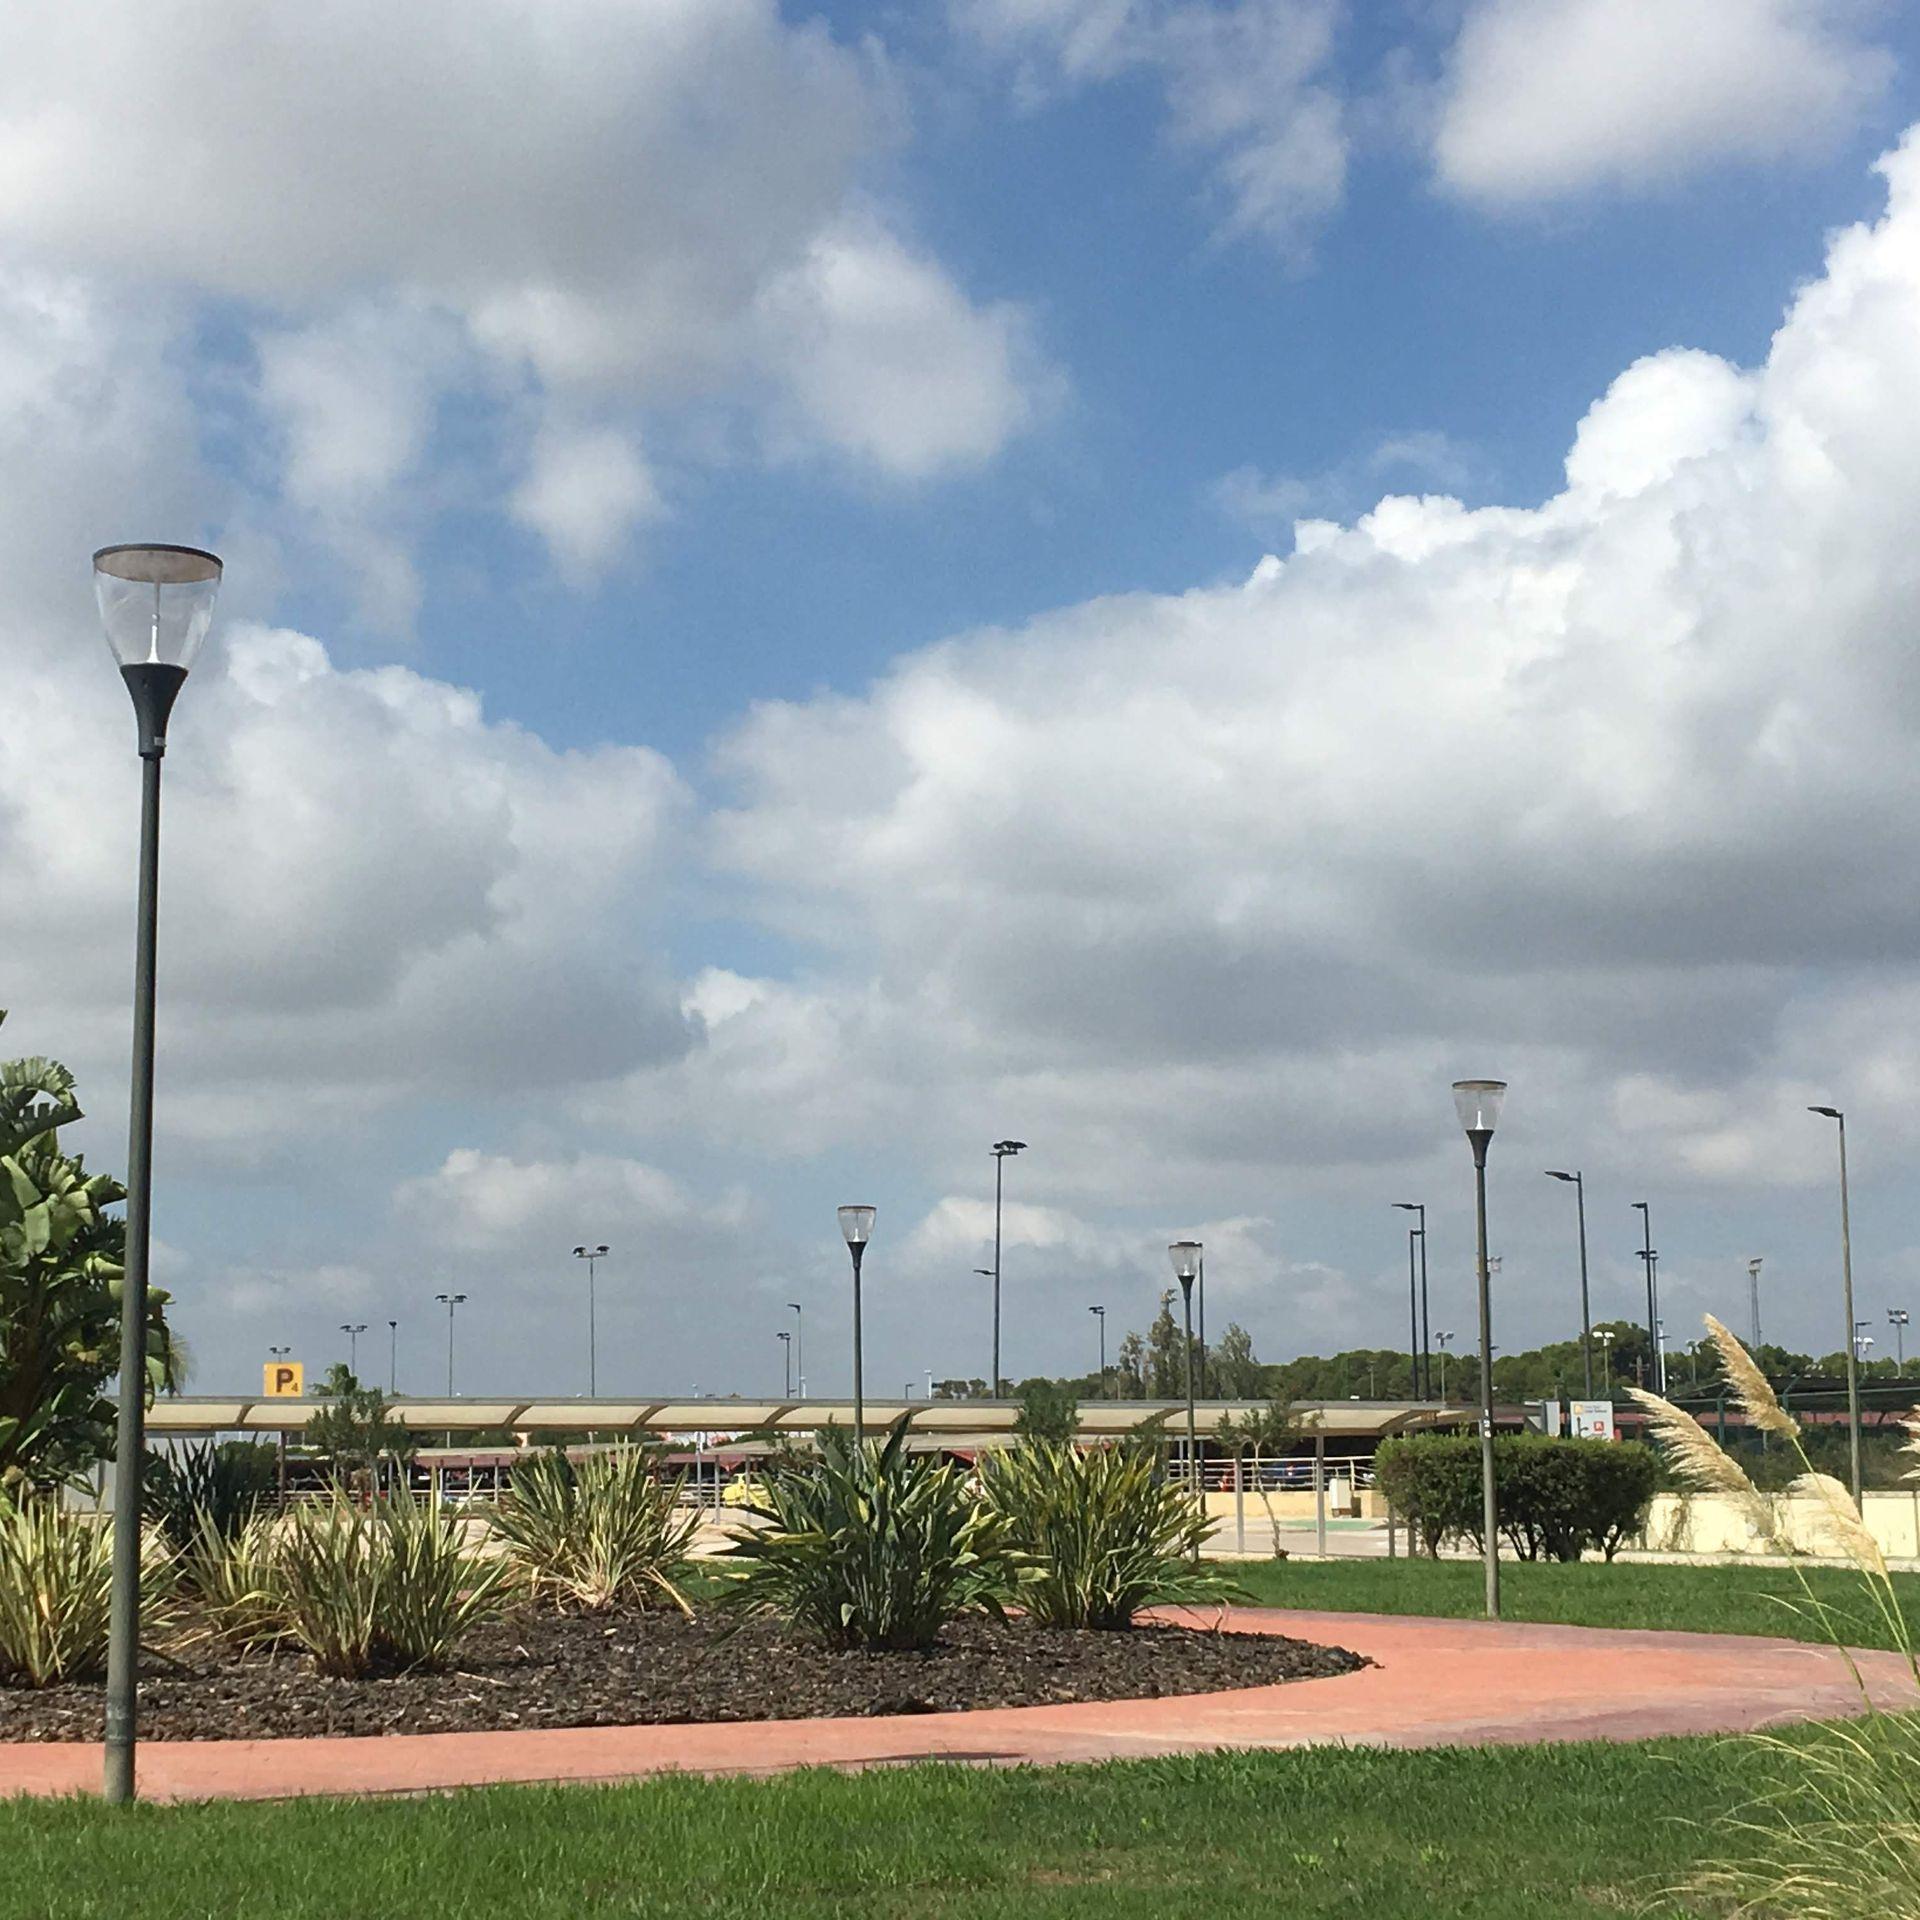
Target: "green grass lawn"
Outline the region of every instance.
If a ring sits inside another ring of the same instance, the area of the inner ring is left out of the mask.
[[[608,1920],[612,1916],[881,1920],[1103,1917],[1362,1915],[1374,1920],[1537,1920],[1542,1914],[1621,1913],[1714,1848],[1713,1823],[1769,1782],[1780,1758],[1732,1741],[1673,1741],[1639,1745],[1385,1753],[1334,1749],[1006,1772],[933,1765],[856,1777],[814,1772],[760,1783],[682,1779],[611,1788],[504,1788],[417,1799],[113,1810],[82,1802],[0,1805],[0,1913],[43,1920]]]
[[[1631,1563],[1501,1563],[1502,1611],[1508,1619],[1592,1626],[1751,1634],[1818,1640],[1830,1637],[1817,1608],[1830,1608],[1854,1645],[1889,1646],[1895,1643],[1860,1574],[1828,1568],[1695,1566]],[[1483,1569],[1478,1561],[1350,1560],[1235,1563],[1233,1575],[1253,1600],[1269,1606],[1478,1618],[1484,1607]],[[1920,1642],[1920,1576],[1898,1574],[1893,1585],[1915,1639]]]

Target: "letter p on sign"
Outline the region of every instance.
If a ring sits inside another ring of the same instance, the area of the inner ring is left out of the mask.
[[[269,1362],[264,1365],[264,1394],[269,1397],[303,1397],[304,1369],[299,1362]]]

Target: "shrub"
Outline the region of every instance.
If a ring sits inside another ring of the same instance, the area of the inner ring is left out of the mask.
[[[236,1535],[226,1535],[212,1519],[204,1519],[180,1561],[182,1589],[207,1627],[218,1637],[243,1648],[270,1645],[287,1636],[287,1616],[278,1576],[280,1524],[267,1515],[255,1515]]]
[[[301,1509],[283,1521],[271,1563],[271,1591],[286,1634],[311,1654],[320,1673],[356,1679],[377,1672],[444,1669],[467,1630],[500,1610],[506,1562],[476,1555],[464,1545],[460,1520],[436,1504],[400,1496],[361,1512],[337,1496],[325,1504]]]
[[[272,1447],[248,1441],[217,1446],[209,1442],[174,1452],[155,1452],[148,1457],[145,1490],[145,1510],[177,1551],[189,1551],[206,1525],[226,1540],[238,1537],[274,1486],[276,1470]]]
[[[1062,1443],[1034,1441],[983,1461],[982,1479],[987,1505],[1003,1519],[1010,1544],[1032,1564],[1019,1590],[1019,1601],[1037,1623],[1046,1627],[1126,1629],[1145,1605],[1221,1599],[1233,1590],[1221,1570],[1199,1565],[1196,1557],[1209,1525],[1200,1505],[1187,1490],[1157,1478],[1153,1450],[1139,1445],[1103,1447],[1084,1452]]]
[[[650,1451],[631,1447],[592,1454],[575,1467],[562,1451],[543,1452],[515,1469],[510,1492],[499,1504],[493,1523],[517,1578],[531,1593],[563,1610],[604,1611],[622,1605],[641,1607],[663,1598],[686,1614],[692,1611],[673,1577],[698,1526],[698,1514],[678,1507],[678,1482],[658,1475]]]
[[[720,1559],[737,1571],[719,1603],[745,1617],[778,1616],[838,1646],[900,1651],[928,1647],[948,1618],[973,1609],[999,1615],[1021,1572],[1008,1547],[1006,1521],[976,1501],[959,1467],[905,1451],[908,1421],[904,1416],[882,1441],[856,1447],[849,1435],[826,1430],[812,1469],[783,1472],[766,1481],[761,1499],[744,1510],[759,1526],[732,1543]]]
[[[111,1604],[112,1530],[103,1517],[63,1511],[50,1499],[27,1499],[16,1505],[0,1505],[0,1681],[35,1688],[98,1677],[106,1667]],[[153,1541],[142,1557],[143,1623],[150,1639],[162,1636],[172,1622],[173,1561],[162,1545]]]
[[[1520,1558],[1571,1561],[1596,1548],[1610,1560],[1624,1539],[1641,1526],[1655,1486],[1658,1466],[1650,1449],[1639,1443],[1502,1434],[1493,1443],[1499,1531]],[[1482,1543],[1481,1441],[1477,1435],[1424,1437],[1383,1442],[1375,1459],[1381,1486],[1430,1556],[1452,1538]]]
[[[1020,1391],[1018,1411],[1013,1431],[1020,1440],[1031,1442],[1065,1444],[1074,1440],[1078,1425],[1078,1404],[1076,1396],[1066,1386],[1040,1376],[1025,1383]]]

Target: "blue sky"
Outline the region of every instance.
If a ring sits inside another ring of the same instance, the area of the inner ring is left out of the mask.
[[[1009,1243],[1016,1367],[1078,1364],[1089,1298],[1144,1325],[1170,1234],[1205,1232],[1221,1302],[1271,1354],[1399,1337],[1398,1197],[1429,1196],[1458,1290],[1465,1221],[1444,1081],[1504,1061],[1516,1083],[1510,1345],[1566,1332],[1567,1222],[1532,1162],[1590,1164],[1606,1310],[1631,1302],[1636,1197],[1656,1199],[1676,1319],[1739,1307],[1749,1252],[1778,1264],[1783,1334],[1830,1349],[1828,1171],[1802,1096],[1854,1101],[1875,1316],[1920,1274],[1904,1215],[1909,964],[1904,493],[1920,308],[1903,131],[1920,116],[1919,28],[1903,9],[1841,0],[1458,0],[953,0],[945,9],[564,0],[541,11],[347,7],[308,20],[202,3],[123,9],[118,32],[39,14],[0,94],[0,458],[20,510],[0,650],[25,698],[0,736],[8,1038],[70,1058],[96,1092],[88,1151],[115,1162],[125,1060],[124,747],[70,555],[141,532],[216,543],[231,563],[221,632],[180,719],[171,820],[160,1234],[208,1385],[244,1382],[269,1339],[324,1357],[339,1319],[401,1317],[424,1368],[446,1277],[474,1292],[473,1382],[558,1391],[578,1368],[572,1240],[609,1239],[603,1379],[764,1386],[790,1292],[839,1312],[832,1206],[850,1182],[884,1203],[875,1369],[892,1377],[977,1345],[987,1141],[1030,1136]]]

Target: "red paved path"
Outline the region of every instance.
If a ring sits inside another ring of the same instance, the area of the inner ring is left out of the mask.
[[[139,1752],[141,1794],[155,1800],[415,1791],[494,1782],[610,1780],[673,1770],[757,1774],[816,1764],[855,1767],[930,1759],[997,1764],[1101,1760],[1223,1748],[1279,1748],[1326,1742],[1404,1747],[1729,1732],[1859,1711],[1861,1694],[1842,1657],[1831,1649],[1745,1637],[1234,1608],[1228,1623],[1239,1631],[1280,1632],[1346,1646],[1379,1662],[1360,1674],[1183,1698],[883,1718],[255,1741],[148,1743]],[[0,1794],[96,1792],[102,1771],[97,1744],[0,1743]],[[1856,1656],[1879,1704],[1920,1704],[1901,1656],[1876,1652]]]

